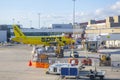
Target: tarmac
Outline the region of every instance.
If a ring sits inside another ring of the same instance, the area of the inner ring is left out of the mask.
[[[0,46],[0,80],[58,80],[59,75],[56,75],[46,74],[44,73],[48,70],[47,69],[37,68],[31,67],[28,65],[31,58],[32,47],[27,45],[3,45],[5,46]],[[119,68],[112,70],[112,68],[110,67],[97,67],[98,69],[105,70],[106,72],[105,76],[105,80],[120,80],[120,72]],[[89,78],[81,78],[78,80],[89,80]],[[68,80],[77,80],[75,79],[65,79]],[[64,58],[61,59],[64,60]],[[90,68],[89,66],[88,68]],[[94,68],[93,66],[92,68]]]

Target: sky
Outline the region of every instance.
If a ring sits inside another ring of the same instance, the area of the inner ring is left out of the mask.
[[[46,27],[50,27],[52,23],[53,24],[61,24],[66,23],[64,24],[72,23],[73,21],[73,4],[74,4],[73,0],[1,0],[0,3],[0,24],[20,24],[24,26],[22,27],[31,28],[29,27],[39,28],[39,18],[40,20],[40,28]],[[92,19],[99,20],[105,19],[106,17],[111,16],[120,15],[120,0],[75,0],[75,22],[79,23],[84,22],[86,22]],[[40,12],[40,16],[39,14]]]

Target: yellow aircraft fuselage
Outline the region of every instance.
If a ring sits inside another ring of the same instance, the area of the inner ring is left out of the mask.
[[[18,42],[26,44],[39,45],[48,45],[56,43],[62,46],[69,44],[71,44],[75,42],[72,38],[70,38],[63,36],[34,36],[36,37],[30,36],[32,37],[28,36],[25,36],[22,32],[18,27],[19,26],[14,25],[13,28],[15,36],[16,37],[12,38],[12,40]]]

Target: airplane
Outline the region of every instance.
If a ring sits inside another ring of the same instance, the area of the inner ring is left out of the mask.
[[[53,44],[54,45],[59,44],[61,46],[73,44],[75,43],[75,40],[71,39],[73,38],[69,38],[64,36],[25,36],[24,34],[17,25],[13,25],[13,29],[15,36],[15,37],[11,39],[12,41],[19,42],[24,44],[39,45],[49,46]]]

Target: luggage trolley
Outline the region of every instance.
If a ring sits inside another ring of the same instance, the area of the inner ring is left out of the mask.
[[[79,77],[79,71],[78,67],[74,66],[69,66],[71,67],[62,67],[61,70],[61,79],[65,78],[66,76],[69,77],[75,77],[77,80]]]

